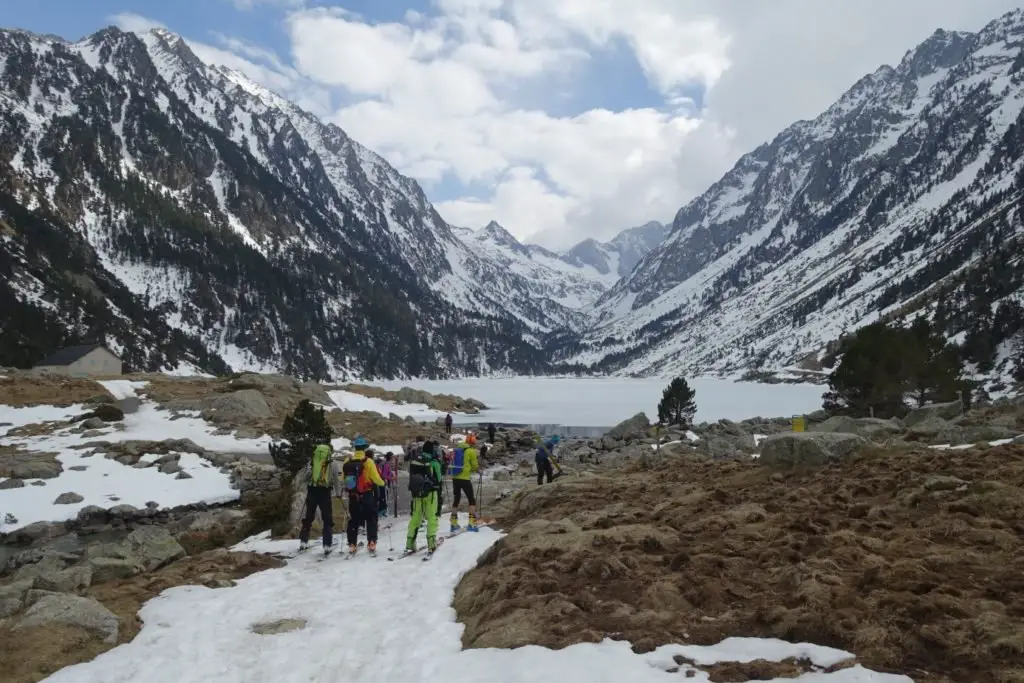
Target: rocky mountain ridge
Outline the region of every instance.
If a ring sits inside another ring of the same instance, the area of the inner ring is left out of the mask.
[[[595,324],[578,344],[565,346],[561,357],[606,372],[647,375],[698,372],[738,374],[797,366],[819,370],[830,340],[877,319],[900,319],[921,311],[934,318],[949,336],[962,343],[979,373],[1004,372],[1013,352],[1013,339],[1024,331],[1024,270],[1021,263],[1022,185],[1024,12],[1017,10],[995,20],[978,33],[938,31],[895,66],[884,66],[863,78],[815,120],[798,122],[743,158],[721,180],[677,212],[668,237],[598,301]]]

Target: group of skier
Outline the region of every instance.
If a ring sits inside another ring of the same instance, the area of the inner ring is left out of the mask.
[[[314,448],[310,467],[299,476],[306,477],[307,492],[306,507],[300,531],[300,551],[307,550],[313,520],[319,510],[323,525],[323,551],[326,556],[332,552],[333,538],[332,498],[348,494],[349,516],[346,532],[349,554],[357,553],[359,528],[366,526],[367,551],[375,556],[378,542],[379,518],[387,516],[388,492],[396,493],[398,463],[391,452],[376,462],[367,439],[361,435],[352,441],[353,453],[340,463],[333,459],[333,449],[329,443],[321,443]],[[411,520],[407,529],[405,555],[417,552],[416,540],[421,527],[425,526],[427,559],[436,551],[438,522],[441,515],[445,479],[450,478],[453,495],[448,528],[452,534],[461,532],[458,517],[463,497],[467,502],[468,523],[464,531],[478,531],[477,504],[472,478],[480,471],[481,452],[477,448],[477,436],[471,433],[448,451],[441,444],[421,437],[405,446],[405,460],[408,465]],[[494,426],[490,424],[488,434],[493,442]]]

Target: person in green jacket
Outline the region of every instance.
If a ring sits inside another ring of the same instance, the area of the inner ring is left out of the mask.
[[[312,523],[319,508],[323,526],[323,551],[326,556],[331,553],[333,541],[333,525],[332,494],[336,497],[340,497],[342,492],[338,464],[332,459],[333,449],[329,443],[320,443],[314,449],[310,464],[300,474],[307,484],[305,511],[300,530],[300,553],[309,547],[309,539]]]
[[[466,531],[478,531],[476,515],[476,501],[471,478],[479,470],[478,453],[475,447],[477,437],[473,434],[469,434],[455,449],[449,469],[452,481],[453,493],[453,499],[450,516],[450,530],[453,534],[460,529],[458,522],[458,509],[460,505],[462,495],[465,494],[468,503],[469,521]]]
[[[409,464],[409,488],[413,505],[412,515],[408,527],[405,555],[416,551],[416,541],[422,518],[426,520],[426,527],[428,556],[435,552],[438,521],[437,510],[437,503],[442,480],[441,464],[435,453],[435,444],[431,441],[425,441],[422,446],[412,457]]]

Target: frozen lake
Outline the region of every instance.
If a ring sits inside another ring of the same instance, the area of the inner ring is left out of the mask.
[[[374,382],[377,386],[392,389],[409,386],[435,393],[445,393],[474,398],[487,404],[491,409],[479,415],[456,421],[465,423],[485,421],[520,424],[554,424],[580,426],[609,427],[643,410],[653,422],[657,416],[657,406],[668,379],[599,378],[524,378],[476,378],[449,380],[417,380]],[[730,419],[736,421],[758,416],[780,417],[811,412],[819,409],[827,386],[807,384],[766,384],[737,382],[713,378],[688,379],[696,394],[697,411],[696,422]]]

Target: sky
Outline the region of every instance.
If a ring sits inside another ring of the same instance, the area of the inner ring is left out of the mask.
[[[1001,14],[1021,5],[1020,0],[601,0],[207,0],[34,0],[30,3],[5,0],[1,24],[76,39],[112,24],[140,32],[159,25],[183,36],[201,59],[235,68],[344,130],[421,184],[441,215],[451,224],[479,229],[495,219],[520,239],[563,249],[585,238],[608,239],[621,230],[653,220],[669,222],[678,210],[726,173],[743,154],[768,141],[793,122],[816,117],[857,80],[884,64],[893,64],[937,29],[976,31]]]

